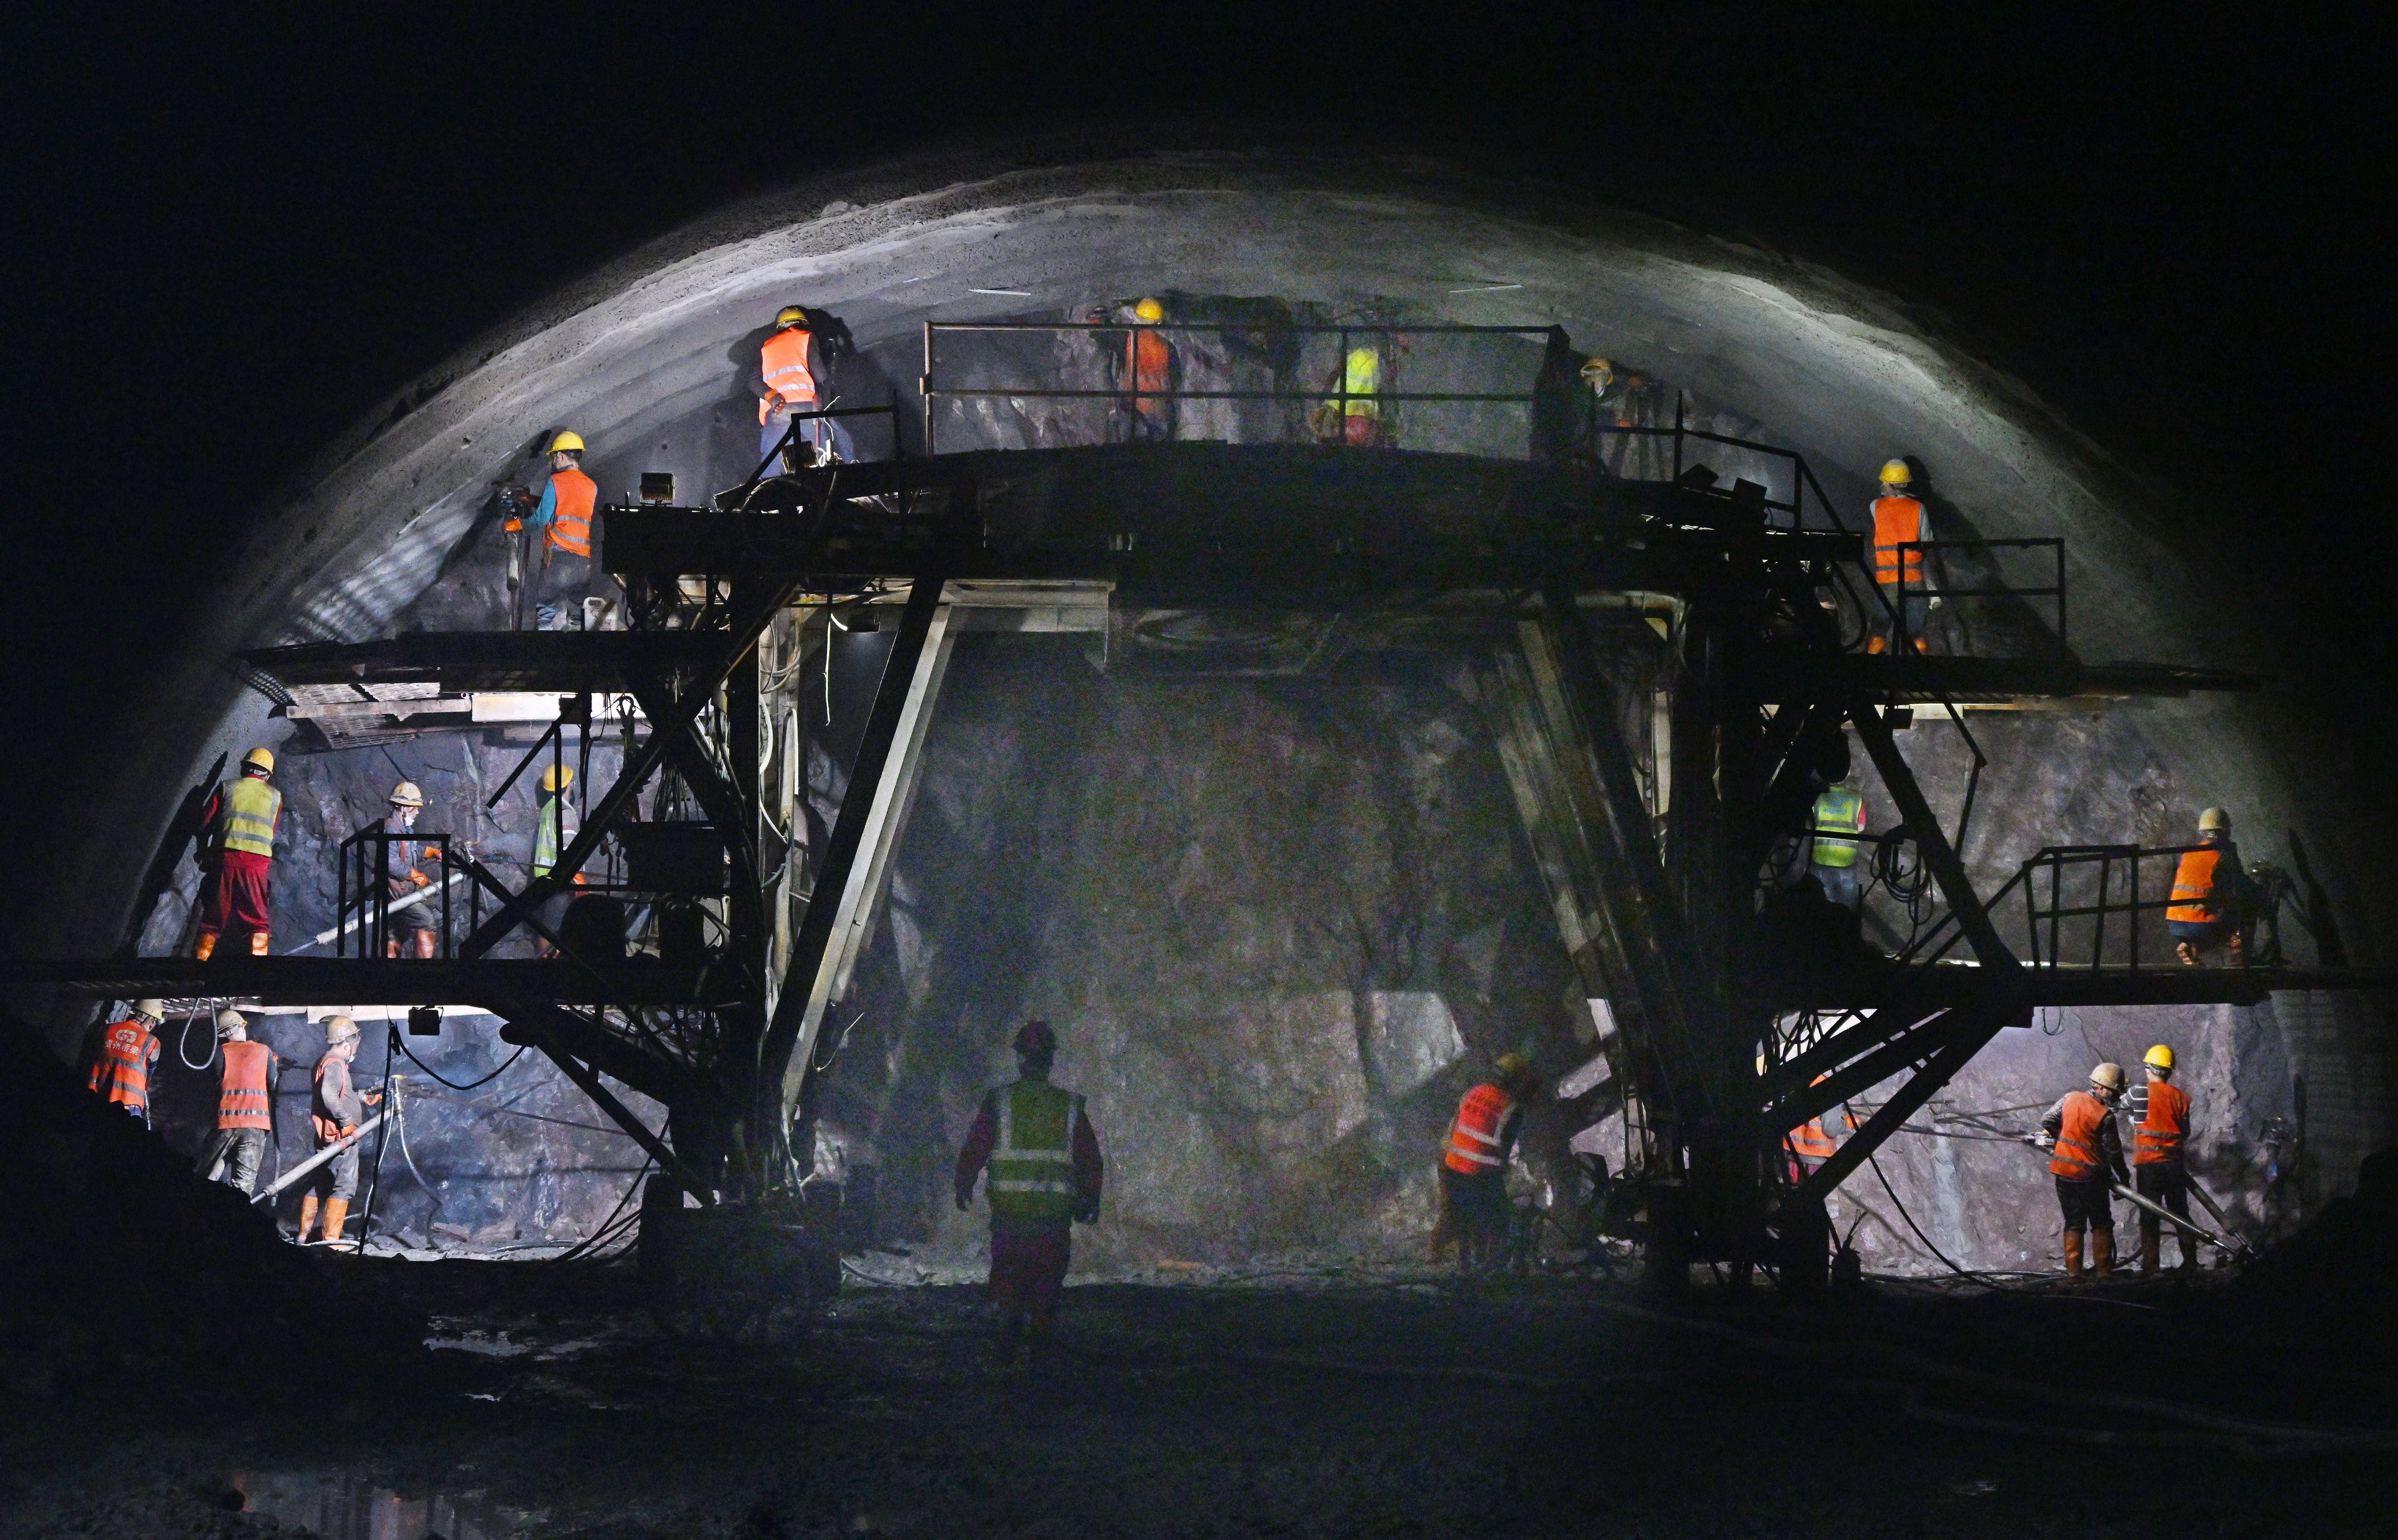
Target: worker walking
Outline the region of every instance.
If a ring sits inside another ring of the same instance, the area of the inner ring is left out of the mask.
[[[819,410],[822,386],[829,382],[827,339],[802,306],[785,306],[775,315],[774,330],[761,345],[760,368],[762,387],[759,407],[761,458],[774,455],[793,426],[793,416]],[[784,472],[820,462],[828,444],[840,461],[855,460],[853,438],[841,419],[803,419],[781,458]]]
[[[162,1050],[156,1033],[164,1018],[165,1003],[156,998],[135,1000],[128,1015],[103,1027],[89,1077],[89,1088],[107,1102],[147,1124],[151,1078]]]
[[[2240,857],[2231,837],[2229,812],[2216,806],[2203,810],[2198,823],[2201,848],[2184,851],[2177,862],[2165,918],[2179,961],[2189,966],[2201,965],[2200,952],[2222,944],[2234,966],[2245,963]]]
[[[1430,1259],[1437,1264],[1454,1240],[1461,1267],[1466,1270],[1497,1264],[1503,1256],[1508,1217],[1504,1175],[1521,1132],[1524,1103],[1536,1086],[1527,1059],[1510,1051],[1494,1060],[1492,1078],[1473,1087],[1463,1095],[1444,1139],[1437,1174],[1442,1200],[1440,1216],[1430,1243]]]
[[[2172,1081],[2176,1058],[2169,1045],[2153,1045],[2145,1055],[2146,1083],[2145,1105],[2135,1132],[2133,1168],[2135,1192],[2187,1222],[2189,1180],[2184,1158],[2190,1123],[2190,1097]],[[2145,1208],[2139,1212],[2141,1272],[2153,1275],[2160,1267],[2162,1219]],[[2199,1239],[2188,1229],[2178,1229],[2181,1268],[2191,1271],[2197,1267]]]
[[[2093,1271],[2100,1279],[2110,1276],[2114,1263],[2111,1186],[2127,1182],[2120,1132],[2112,1112],[2125,1087],[2124,1071],[2114,1063],[2101,1063],[2094,1068],[2087,1090],[2068,1092],[2042,1116],[2043,1145],[2052,1151],[2051,1169],[2062,1212],[2065,1269],[2069,1281],[2083,1277],[2083,1229],[2089,1232],[2088,1254]]]
[[[988,1167],[991,1234],[989,1290],[1003,1317],[1004,1341],[1009,1353],[1028,1329],[1034,1346],[1044,1346],[1054,1335],[1057,1310],[1071,1254],[1071,1225],[1098,1221],[1105,1167],[1083,1097],[1050,1083],[1058,1039],[1046,1022],[1034,1020],[1013,1039],[1020,1074],[1014,1083],[987,1091],[957,1159],[954,1179],[956,1206],[969,1210],[977,1176]]]
[[[1873,502],[1872,569],[1881,604],[1868,614],[1867,653],[1879,653],[1910,644],[1917,653],[1928,652],[1927,628],[1932,601],[1925,581],[1924,550],[1902,547],[1933,539],[1922,502],[1911,494],[1912,470],[1906,459],[1891,459],[1879,472],[1879,494]]]
[[[204,833],[199,857],[205,875],[198,901],[200,920],[195,956],[199,961],[211,958],[224,932],[248,933],[250,956],[264,957],[269,951],[269,880],[282,798],[270,781],[276,760],[265,747],[254,747],[245,756],[238,778],[217,786],[202,814]]]
[[[569,628],[569,609],[577,609],[592,588],[592,531],[597,498],[597,483],[579,467],[586,447],[581,435],[570,430],[558,433],[548,446],[551,475],[536,506],[522,521],[511,516],[504,527],[511,532],[529,527],[540,536],[540,559],[534,566],[531,589],[535,597],[537,627],[546,631]]]
[[[1839,831],[1842,834],[1863,834],[1867,822],[1863,793],[1845,779],[1823,791],[1813,806],[1810,857],[1813,874],[1827,898],[1854,912],[1861,905],[1865,871],[1859,864],[1860,845],[1856,839],[1838,837],[1824,831]]]
[[[381,825],[386,835],[396,837],[384,842],[383,874],[388,898],[397,900],[430,887],[435,879],[421,865],[440,865],[443,854],[439,846],[411,837],[424,805],[424,795],[414,782],[397,782],[389,797],[390,810]],[[410,956],[423,960],[436,957],[438,940],[438,899],[429,899],[408,909],[385,932],[386,957],[397,958],[401,954],[401,931],[408,932]]]
[[[224,1183],[248,1196],[252,1193],[273,1130],[272,1104],[276,1078],[283,1061],[265,1043],[249,1040],[247,1020],[238,1011],[221,1010],[216,1020],[220,1064],[220,1089],[217,1127],[203,1150],[197,1168],[206,1179]]]
[[[360,1038],[359,1027],[347,1016],[336,1015],[325,1019],[328,1050],[316,1065],[313,1076],[312,1127],[315,1148],[320,1152],[356,1134],[366,1106],[380,1104],[382,1092],[358,1092],[349,1072]],[[330,1245],[341,1242],[348,1207],[357,1189],[360,1161],[355,1140],[315,1172],[303,1199],[296,1239],[304,1245],[322,1212],[321,1239]]]

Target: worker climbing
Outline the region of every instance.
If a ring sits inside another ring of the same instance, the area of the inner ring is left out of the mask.
[[[389,810],[382,824],[383,833],[391,837],[383,842],[383,876],[388,899],[398,900],[431,886],[436,878],[422,868],[425,864],[439,867],[444,856],[439,844],[414,838],[414,829],[425,802],[421,788],[413,782],[400,781],[389,794]],[[386,957],[397,958],[401,955],[401,931],[407,931],[409,955],[421,960],[435,957],[438,947],[440,912],[434,902],[417,904],[392,922],[384,938]]]
[[[2084,1278],[2084,1229],[2088,1232],[2088,1256],[2092,1272],[2101,1280],[2111,1275],[2114,1261],[2112,1186],[2127,1182],[2121,1134],[2112,1111],[2126,1087],[2122,1066],[2102,1062],[2092,1070],[2088,1089],[2067,1092],[2042,1116],[2042,1146],[2052,1151],[2050,1168],[2062,1212],[2065,1272],[2069,1282]]]
[[[276,1079],[283,1061],[265,1043],[250,1040],[246,1018],[237,1010],[221,1010],[216,1020],[220,1064],[217,1125],[201,1154],[196,1170],[208,1180],[221,1182],[248,1196],[252,1192],[273,1132],[273,1100]]]
[[[1910,492],[1914,475],[1907,461],[1894,458],[1884,463],[1879,474],[1879,494],[1872,503],[1872,569],[1880,602],[1868,612],[1868,654],[1911,646],[1917,653],[1929,652],[1927,627],[1934,599],[1926,586],[1925,552],[1909,543],[1932,541],[1931,525],[1921,502]]]
[[[2133,1170],[2135,1192],[2184,1221],[2189,1221],[2189,1179],[2185,1162],[2192,1099],[2172,1081],[2176,1061],[2170,1045],[2152,1045],[2145,1055],[2146,1083],[2145,1105],[2135,1133]],[[2139,1214],[2141,1272],[2154,1275],[2160,1268],[2162,1219],[2144,1208]],[[2197,1268],[2199,1237],[2188,1229],[2177,1229],[2181,1266],[2186,1272]]]
[[[354,1021],[344,1015],[332,1015],[323,1023],[329,1046],[313,1071],[312,1123],[315,1149],[319,1152],[352,1140],[314,1172],[303,1200],[295,1239],[305,1245],[321,1214],[321,1239],[330,1246],[341,1242],[348,1208],[357,1189],[359,1175],[358,1146],[353,1138],[368,1106],[381,1103],[382,1092],[361,1092],[354,1087],[349,1067],[357,1051],[361,1032]]]
[[[1492,1078],[1466,1091],[1445,1134],[1437,1173],[1441,1200],[1440,1215],[1430,1242],[1430,1259],[1437,1264],[1454,1242],[1461,1270],[1475,1271],[1502,1262],[1509,1225],[1504,1177],[1522,1129],[1524,1105],[1537,1085],[1525,1057],[1509,1051],[1494,1060]]]
[[[2226,810],[2212,806],[2203,810],[2198,824],[2201,847],[2183,851],[2176,864],[2165,919],[2179,960],[2187,966],[2201,966],[2203,953],[2222,946],[2233,966],[2244,965],[2244,888],[2239,852],[2230,837],[2231,822]]]
[[[540,536],[541,556],[533,569],[531,590],[535,598],[537,626],[544,631],[566,629],[592,587],[592,528],[597,501],[597,485],[580,467],[586,445],[580,435],[570,430],[556,433],[546,449],[552,473],[536,506],[521,520],[512,515],[503,526],[511,533],[529,527]]]
[[[1004,1355],[1011,1359],[1028,1335],[1034,1350],[1045,1350],[1054,1338],[1058,1307],[1070,1259],[1071,1224],[1098,1221],[1104,1176],[1102,1155],[1083,1098],[1050,1082],[1058,1042],[1048,1024],[1036,1020],[1027,1024],[1013,1039],[1019,1073],[1015,1082],[987,1091],[958,1156],[954,1175],[955,1203],[961,1212],[970,1209],[977,1179],[987,1169],[990,1224],[990,1294],[1002,1318]]]
[[[157,998],[135,1000],[128,1016],[104,1026],[89,1075],[89,1088],[106,1102],[146,1123],[148,1119],[151,1080],[162,1049],[156,1034],[164,1019],[166,1005]]]
[[[761,459],[779,454],[784,473],[826,462],[827,452],[843,462],[856,459],[853,439],[841,419],[800,416],[823,409],[822,392],[830,382],[831,355],[847,342],[846,328],[828,318],[814,318],[803,306],[787,305],[776,314],[771,333],[761,345],[759,413]]]
[[[274,755],[265,747],[254,747],[245,756],[238,778],[218,786],[202,812],[203,837],[198,855],[205,875],[198,900],[199,926],[194,957],[202,961],[211,958],[224,933],[248,934],[249,954],[262,957],[269,954],[270,873],[283,798],[270,782],[275,764]]]

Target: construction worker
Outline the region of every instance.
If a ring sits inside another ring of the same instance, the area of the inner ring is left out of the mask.
[[[333,1015],[323,1023],[329,1047],[313,1070],[312,1127],[315,1147],[319,1152],[355,1135],[367,1107],[383,1100],[381,1092],[359,1092],[353,1084],[349,1066],[357,1052],[361,1032],[347,1016]],[[356,1194],[359,1176],[358,1145],[354,1140],[313,1174],[308,1192],[303,1196],[296,1239],[304,1245],[322,1211],[321,1239],[330,1245],[341,1242],[349,1203]]]
[[[271,783],[275,757],[265,747],[254,747],[245,756],[238,778],[217,786],[202,814],[204,836],[199,856],[205,874],[198,903],[200,920],[195,957],[209,960],[225,931],[248,932],[250,955],[263,957],[269,951],[269,879],[282,798]]]
[[[2198,824],[2201,848],[2184,851],[2177,862],[2165,918],[2181,963],[2200,966],[2202,950],[2225,945],[2233,966],[2244,964],[2244,940],[2241,919],[2241,861],[2231,837],[2229,812],[2216,806],[2202,811]]]
[[[954,1179],[956,1207],[970,1210],[977,1178],[988,1166],[991,1233],[990,1291],[1003,1317],[1004,1345],[1010,1355],[1028,1329],[1033,1345],[1044,1347],[1054,1336],[1057,1309],[1070,1257],[1071,1224],[1097,1222],[1105,1167],[1083,1098],[1049,1082],[1058,1043],[1048,1023],[1030,1021],[1014,1038],[1019,1078],[986,1093],[956,1161]]]
[[[1351,346],[1342,362],[1332,370],[1327,387],[1343,392],[1345,396],[1324,400],[1316,414],[1316,435],[1322,442],[1357,448],[1392,447],[1393,437],[1378,397],[1383,391],[1384,358],[1382,349],[1367,342]]]
[[[2184,1157],[2190,1122],[2190,1096],[2172,1082],[2176,1058],[2169,1045],[2152,1045],[2144,1057],[2147,1081],[2145,1105],[2135,1132],[2133,1168],[2135,1192],[2182,1219],[2189,1219],[2188,1199],[2189,1182]],[[2146,1209],[2139,1211],[2141,1272],[2151,1275],[2159,1270],[2162,1220]],[[2198,1265],[2198,1238],[2187,1229],[2177,1229],[2182,1269],[2194,1270]]]
[[[1509,1051],[1495,1059],[1491,1079],[1474,1086],[1463,1095],[1444,1139],[1438,1176],[1442,1199],[1441,1214],[1431,1241],[1430,1259],[1438,1263],[1450,1241],[1455,1240],[1461,1267],[1469,1270],[1500,1261],[1508,1227],[1504,1175],[1521,1131],[1524,1103],[1536,1086],[1528,1063],[1522,1056]]]
[[[438,845],[411,838],[424,803],[422,791],[413,782],[402,781],[397,783],[389,796],[389,811],[382,824],[384,834],[394,837],[384,847],[384,876],[388,898],[397,900],[430,887],[435,879],[419,864],[440,865],[443,853]],[[403,912],[385,932],[386,957],[400,957],[402,930],[410,935],[410,955],[419,959],[434,958],[438,944],[438,898],[430,898]]]
[[[128,1015],[103,1027],[89,1078],[89,1088],[107,1102],[147,1124],[150,1079],[162,1051],[156,1033],[163,1021],[165,1006],[157,998],[135,1000]]]
[[[775,454],[792,426],[792,414],[820,410],[820,388],[829,382],[827,337],[846,338],[845,328],[829,329],[812,319],[802,306],[783,306],[761,352],[760,451],[761,459]],[[785,472],[821,461],[828,443],[841,461],[855,460],[855,445],[842,419],[805,419],[781,460]]]
[[[2119,1065],[2102,1062],[2093,1069],[2087,1090],[2068,1092],[2042,1116],[2042,1146],[2052,1150],[2051,1169],[2062,1212],[2065,1269],[2069,1281],[2083,1277],[2083,1229],[2089,1230],[2089,1258],[2096,1278],[2109,1277],[2113,1266],[2112,1186],[2127,1182],[2121,1135],[2112,1110],[2124,1091],[2125,1076]]]
[[[1810,857],[1813,875],[1828,899],[1852,911],[1859,907],[1862,898],[1862,878],[1866,875],[1859,863],[1860,845],[1856,839],[1829,837],[1823,830],[1862,835],[1866,824],[1865,797],[1847,779],[1824,790],[1814,803]]]
[[[1899,548],[1906,542],[1930,541],[1933,536],[1922,503],[1911,494],[1912,470],[1906,459],[1891,459],[1879,471],[1879,494],[1872,504],[1872,571],[1882,603],[1870,610],[1867,653],[1879,653],[1897,646],[1899,639],[1892,635],[1893,614],[1906,640],[1918,653],[1928,652],[1927,626],[1932,602],[1926,584],[1923,550]]]
[[[1142,393],[1169,392],[1175,387],[1179,357],[1176,350],[1162,331],[1141,328],[1160,325],[1166,319],[1161,301],[1145,297],[1132,306],[1132,318],[1140,325],[1127,332],[1121,353],[1111,348],[1111,372],[1116,384],[1134,393],[1120,409],[1125,435],[1133,442],[1170,441],[1175,435],[1175,401],[1168,395]]]
[[[197,1168],[206,1179],[229,1185],[247,1196],[252,1192],[273,1129],[272,1104],[276,1078],[283,1060],[263,1043],[249,1040],[247,1021],[238,1011],[228,1009],[220,1011],[215,1022],[220,1051],[220,1096],[216,1129],[203,1150]]]
[[[541,553],[531,587],[536,600],[536,622],[542,630],[567,629],[570,609],[577,609],[592,587],[592,528],[597,498],[597,485],[579,466],[586,446],[580,435],[570,430],[557,433],[547,448],[551,475],[537,504],[524,519],[507,518],[504,527],[511,532],[529,527],[539,533]]]
[[[573,844],[579,833],[578,817],[572,798],[567,795],[574,782],[573,767],[557,762],[544,770],[540,783],[542,797],[538,807],[530,869],[533,878],[546,877],[558,863],[560,851]],[[572,888],[546,898],[536,911],[541,921],[554,935],[560,929],[566,910],[576,896]],[[536,939],[536,956],[554,956],[554,949],[546,940]],[[574,887],[584,885],[584,875],[578,871],[573,877]]]

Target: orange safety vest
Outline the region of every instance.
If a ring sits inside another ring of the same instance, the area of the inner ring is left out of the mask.
[[[795,326],[775,333],[761,346],[761,373],[768,395],[776,398],[786,406],[815,406],[818,400],[816,385],[807,361],[812,334],[806,328]],[[768,403],[761,401],[761,422],[765,422]]]
[[[2183,852],[2177,864],[2171,892],[2172,906],[2166,909],[2166,919],[2192,922],[2209,922],[2218,917],[2216,908],[2205,901],[2215,886],[2215,873],[2224,851],[2218,845]]]
[[[254,1128],[268,1131],[272,1126],[269,1111],[268,1068],[274,1053],[265,1044],[252,1041],[224,1042],[218,1126],[220,1130]]]
[[[1515,1099],[1495,1086],[1486,1084],[1474,1087],[1462,1100],[1444,1147],[1444,1161],[1452,1171],[1470,1175],[1496,1173],[1506,1162],[1502,1132],[1505,1120],[1516,1105]]]
[[[1789,1132],[1788,1144],[1793,1153],[1804,1159],[1821,1161],[1837,1153],[1838,1144],[1828,1132],[1820,1115]],[[1849,1129],[1853,1131],[1857,1125],[1852,1113],[1844,1115]],[[1822,1083],[1829,1075],[1816,1076],[1810,1085]]]
[[[136,1021],[129,1019],[109,1024],[102,1036],[101,1055],[94,1065],[89,1078],[90,1089],[113,1105],[121,1105],[139,1114],[147,1108],[150,1068],[159,1051],[155,1038]]]
[[[1873,502],[1875,580],[1878,583],[1920,585],[1922,581],[1922,552],[1917,548],[1902,553],[1896,548],[1904,542],[1922,540],[1922,504],[1912,497],[1886,496]]]
[[[1130,348],[1135,390],[1141,392],[1163,392],[1170,387],[1171,353],[1167,342],[1160,333],[1149,329],[1133,332]],[[1165,403],[1136,397],[1135,409],[1147,410]]]
[[[2085,1091],[2074,1091],[2065,1098],[2064,1112],[2049,1168],[2054,1175],[2072,1181],[2098,1180],[2105,1172],[2100,1150],[2099,1126],[2109,1114],[2098,1099]]]
[[[2145,1115],[2135,1130],[2135,1164],[2179,1163],[2182,1159],[2188,1129],[2190,1099],[2188,1093],[2165,1081],[2149,1083]]]
[[[596,482],[578,469],[572,468],[553,473],[550,484],[555,499],[553,517],[546,532],[546,543],[575,556],[586,557],[591,555],[591,527],[596,500]]]

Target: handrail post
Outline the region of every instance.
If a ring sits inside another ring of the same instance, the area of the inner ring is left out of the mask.
[[[928,319],[923,325],[923,366],[920,382],[923,417],[923,452],[929,458],[935,454],[935,388],[933,381],[935,363],[935,324]]]

